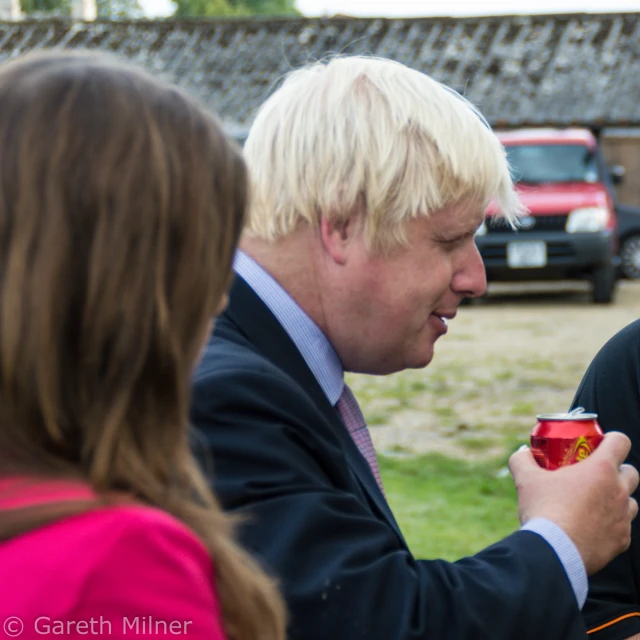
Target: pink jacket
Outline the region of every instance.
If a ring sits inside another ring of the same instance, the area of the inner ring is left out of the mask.
[[[76,640],[93,636],[112,638],[187,638],[197,640],[225,640],[219,604],[216,596],[212,562],[205,547],[191,531],[175,518],[158,509],[134,505],[105,508],[61,520],[0,543],[0,639],[41,640],[45,637]],[[17,479],[0,480],[0,519],[4,509],[62,499],[92,497],[91,490],[85,486],[59,482],[39,484],[25,489]]]

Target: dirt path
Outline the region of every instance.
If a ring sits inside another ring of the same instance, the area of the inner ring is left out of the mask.
[[[461,308],[456,319],[451,322],[448,335],[438,342],[434,362],[422,371],[409,371],[386,377],[350,376],[349,381],[361,403],[378,450],[397,455],[435,451],[468,458],[480,458],[507,452],[527,439],[537,413],[565,411],[571,402],[577,386],[589,362],[606,341],[621,328],[640,317],[640,281],[620,283],[613,305],[593,306],[585,293],[574,293],[562,284],[549,285],[543,293],[532,293],[530,288],[503,285],[491,287],[489,301]]]

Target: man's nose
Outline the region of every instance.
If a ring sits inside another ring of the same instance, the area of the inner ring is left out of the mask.
[[[452,289],[464,297],[473,298],[480,297],[486,293],[487,283],[485,266],[477,246],[474,243],[462,257],[455,274],[452,283]]]

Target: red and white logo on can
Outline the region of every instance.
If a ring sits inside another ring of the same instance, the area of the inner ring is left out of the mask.
[[[531,434],[531,449],[536,460],[541,467],[552,470],[579,462],[591,454],[603,439],[604,434],[597,421],[597,413],[585,413],[583,407],[579,407],[569,413],[537,415],[538,421]]]

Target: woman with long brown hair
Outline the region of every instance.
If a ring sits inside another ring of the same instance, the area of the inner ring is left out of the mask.
[[[244,220],[247,174],[240,153],[228,143],[213,117],[179,90],[101,55],[45,52],[17,59],[0,68],[0,562],[0,616],[5,636],[27,638],[45,635],[174,636],[238,640],[281,640],[284,636],[284,607],[273,583],[233,540],[231,523],[218,506],[190,452],[188,440],[189,378],[228,288],[233,255]]]

